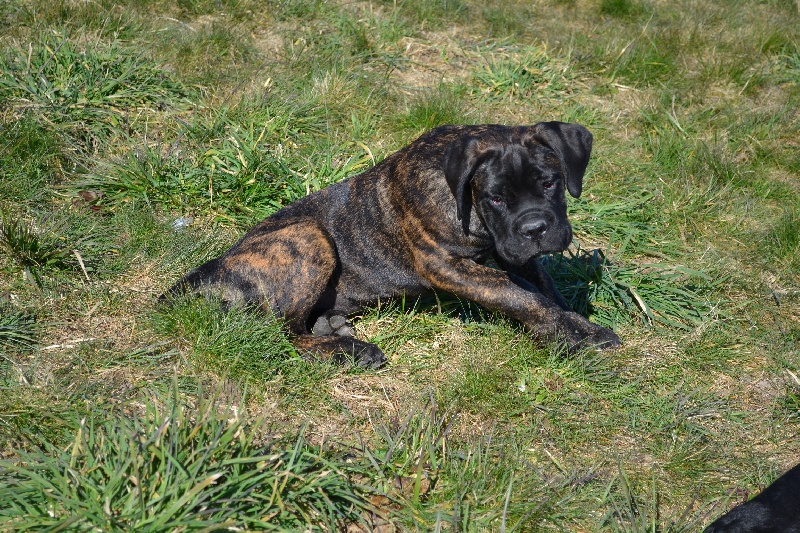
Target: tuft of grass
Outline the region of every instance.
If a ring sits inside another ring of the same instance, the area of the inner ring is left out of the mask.
[[[38,341],[39,324],[37,324],[36,317],[27,312],[13,309],[7,304],[0,302],[0,349],[14,351],[29,351],[34,348]]]
[[[467,531],[477,530],[516,531],[559,523],[556,501],[566,502],[570,499],[569,488],[574,480],[566,476],[543,483],[542,473],[527,460],[517,441],[504,438],[489,431],[481,437],[466,442],[451,434],[457,418],[454,412],[441,409],[432,397],[420,411],[410,413],[402,419],[395,417],[375,419],[372,425],[378,439],[373,446],[361,450],[370,465],[378,493],[386,496],[373,498],[389,523],[400,524],[411,529]]]
[[[46,200],[50,192],[47,186],[58,182],[63,173],[62,168],[64,161],[61,143],[57,135],[37,122],[34,114],[26,113],[15,122],[8,124],[0,124],[0,197],[10,202],[42,202]]]
[[[790,208],[784,211],[783,213],[766,234],[763,247],[766,252],[766,256],[773,260],[788,260],[789,264],[797,266],[799,264],[797,259],[800,255],[800,215]]]
[[[559,64],[548,52],[545,45],[516,48],[505,47],[498,50],[473,74],[475,85],[480,91],[490,97],[502,99],[528,99],[536,97],[554,97],[560,95],[568,90],[568,65]]]
[[[86,415],[86,397],[80,398],[67,388],[59,388],[58,393],[54,393],[47,384],[39,382],[28,374],[28,370],[14,364],[4,368],[12,360],[0,358],[0,386],[3,392],[0,398],[0,458],[17,457],[19,453],[25,450],[42,450],[48,443],[62,448],[69,442],[74,425],[74,418]],[[5,519],[0,517],[0,527],[5,527]]]
[[[454,22],[465,16],[468,12],[467,5],[461,0],[436,0],[432,1],[420,0],[407,0],[393,1],[383,0],[383,2],[391,5],[404,17],[416,22],[422,29],[437,29],[443,27],[445,24]]]
[[[631,18],[643,13],[643,7],[637,2],[630,0],[601,0],[599,7],[599,12],[603,15],[619,18]]]
[[[41,288],[43,284],[42,275],[46,273],[55,273],[71,268],[73,252],[61,243],[55,228],[37,230],[29,223],[19,217],[13,217],[4,211],[0,211],[0,248],[4,249],[10,258],[22,269],[27,280]]]
[[[569,205],[569,215],[576,234],[581,239],[594,239],[601,237],[617,250],[618,255],[629,254],[639,254],[659,257],[668,256],[673,247],[668,241],[655,243],[657,229],[654,225],[653,205],[657,205],[658,199],[654,191],[640,190],[623,198],[616,198],[601,202],[593,201],[594,191],[590,190],[582,198],[572,200]],[[601,190],[596,194],[603,194]]]
[[[485,19],[488,30],[491,35],[502,39],[506,39],[511,37],[518,38],[523,35],[527,35],[529,17],[534,16],[530,7],[524,3],[504,3],[500,5],[485,4],[481,9],[482,18]]]
[[[86,151],[96,148],[96,143],[118,134],[120,129],[129,131],[142,125],[143,114],[174,106],[183,107],[188,103],[189,90],[173,79],[153,62],[126,50],[115,42],[109,45],[99,42],[92,46],[79,46],[67,35],[43,31],[35,38],[30,47],[7,46],[0,56],[0,101],[17,109],[35,110],[52,122],[65,125],[81,142]]]
[[[115,162],[104,162],[85,178],[84,185],[88,188],[97,188],[105,193],[106,201],[112,205],[134,202],[143,202],[159,208],[181,213],[211,211],[221,220],[249,223],[262,219],[289,201],[303,195],[301,182],[270,149],[263,144],[263,130],[230,131],[212,147],[208,147],[197,159],[186,158],[177,153],[177,143],[165,154],[160,148],[142,147]]]
[[[639,487],[634,484],[622,466],[618,461],[616,474],[612,477],[603,496],[608,506],[608,510],[601,520],[601,527],[605,530],[622,533],[644,533],[660,531],[675,533],[699,531],[708,519],[708,511],[696,511],[692,509],[694,502],[689,503],[685,508],[681,509],[672,516],[662,516],[660,509],[660,493],[655,474],[653,474],[649,487],[643,487],[646,492],[638,493]]]
[[[588,251],[579,249],[556,255],[548,256],[544,263],[555,280],[562,294],[573,309],[580,313],[593,318],[597,323],[610,327],[633,320],[681,329],[693,329],[713,318],[716,305],[705,296],[720,280],[714,280],[704,272],[677,265],[653,263],[636,266],[619,264],[609,261],[599,249]]]
[[[778,399],[774,411],[774,416],[783,420],[787,420],[791,422],[800,419],[800,385],[796,385],[788,388],[783,396]]]
[[[680,72],[677,61],[683,49],[683,45],[680,41],[680,36],[667,29],[652,29],[645,26],[642,33],[625,46],[620,54],[613,59],[611,75],[612,79],[619,77],[629,84],[648,86],[668,80],[678,81]]]
[[[470,123],[463,97],[463,92],[460,88],[442,83],[434,88],[422,90],[415,99],[409,102],[405,114],[400,117],[399,123],[412,139],[428,130],[441,125],[449,124]]]
[[[156,45],[165,57],[184,78],[197,82],[231,83],[232,87],[242,74],[257,68],[260,57],[258,51],[254,46],[249,32],[243,28],[219,21],[213,17],[210,23],[200,24],[197,29],[178,23],[160,35]]]
[[[115,530],[160,531],[203,528],[291,529],[311,527],[332,530],[361,521],[361,516],[369,507],[363,492],[352,480],[353,470],[308,444],[303,435],[260,444],[260,422],[251,422],[233,406],[224,407],[201,395],[195,408],[184,404],[177,395],[177,383],[163,405],[156,399],[147,402],[143,413],[96,413],[78,422],[70,445],[63,449],[47,442],[40,452],[22,452],[17,459],[0,461],[0,495],[5,503],[0,509],[0,522],[15,529],[67,528]]]

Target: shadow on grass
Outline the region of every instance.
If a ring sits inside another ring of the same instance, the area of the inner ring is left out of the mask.
[[[664,263],[628,264],[611,262],[600,249],[584,250],[578,249],[550,255],[542,260],[568,304],[577,312],[607,327],[634,321],[674,328],[688,330],[695,328],[713,316],[720,316],[721,312],[717,309],[719,302],[711,300],[712,290],[723,281],[704,272],[683,266]]]
[[[724,316],[718,308],[719,302],[712,300],[713,289],[724,280],[684,266],[664,263],[631,264],[611,262],[600,249],[584,250],[578,248],[558,254],[551,254],[540,259],[552,277],[562,295],[573,310],[606,327],[633,322],[685,330],[691,330],[711,318]],[[433,295],[410,300],[400,299],[394,303],[401,312],[415,314],[421,311],[435,310],[456,318],[465,323],[483,323],[491,312],[472,302],[460,299],[446,293],[437,293]],[[496,266],[490,261],[489,266]]]

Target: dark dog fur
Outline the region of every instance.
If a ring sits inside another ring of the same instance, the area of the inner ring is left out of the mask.
[[[800,533],[800,465],[797,465],[780,477],[754,498],[736,507],[715,521],[705,529],[703,533]]]
[[[567,217],[566,189],[576,199],[581,193],[583,176],[591,153],[592,135],[582,126],[551,121],[531,126],[509,127],[500,125],[444,126],[429,131],[370,170],[298,200],[256,225],[226,253],[193,270],[171,288],[167,295],[189,290],[219,296],[227,303],[256,303],[284,318],[299,349],[316,357],[341,361],[351,358],[365,366],[380,366],[386,359],[376,345],[355,339],[346,315],[378,301],[403,295],[418,296],[440,289],[500,312],[520,322],[542,342],[565,341],[571,349],[580,346],[615,347],[621,344],[616,334],[571,311],[536,257],[566,249],[573,237]],[[503,271],[482,264],[492,256]]]

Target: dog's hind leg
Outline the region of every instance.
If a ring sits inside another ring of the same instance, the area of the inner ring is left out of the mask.
[[[251,232],[219,259],[213,272],[209,272],[208,278],[215,280],[213,284],[224,300],[254,303],[284,319],[294,339],[294,344],[309,358],[339,362],[352,361],[360,365],[374,368],[385,362],[385,357],[377,346],[353,338],[353,329],[343,312],[325,311],[315,324],[316,336],[310,332],[308,326],[312,311],[317,311],[320,300],[332,282],[338,259],[334,242],[327,230],[312,218],[303,218],[264,228],[260,231]]]

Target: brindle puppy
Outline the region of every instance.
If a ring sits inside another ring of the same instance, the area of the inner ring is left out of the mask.
[[[173,286],[168,295],[190,290],[219,296],[227,303],[255,303],[284,318],[299,349],[316,357],[341,361],[351,358],[363,366],[379,367],[386,359],[376,345],[355,339],[347,315],[378,301],[403,295],[418,296],[440,289],[500,312],[522,323],[540,342],[565,341],[571,349],[581,346],[616,348],[621,340],[610,330],[599,326],[570,310],[537,258],[543,254],[565,250],[573,238],[568,218],[565,191],[578,198],[592,147],[592,134],[581,125],[547,121],[531,126],[509,127],[500,125],[444,126],[433,129],[371,169],[292,203],[256,225],[225,254],[198,267]],[[503,270],[482,264],[491,256]]]

